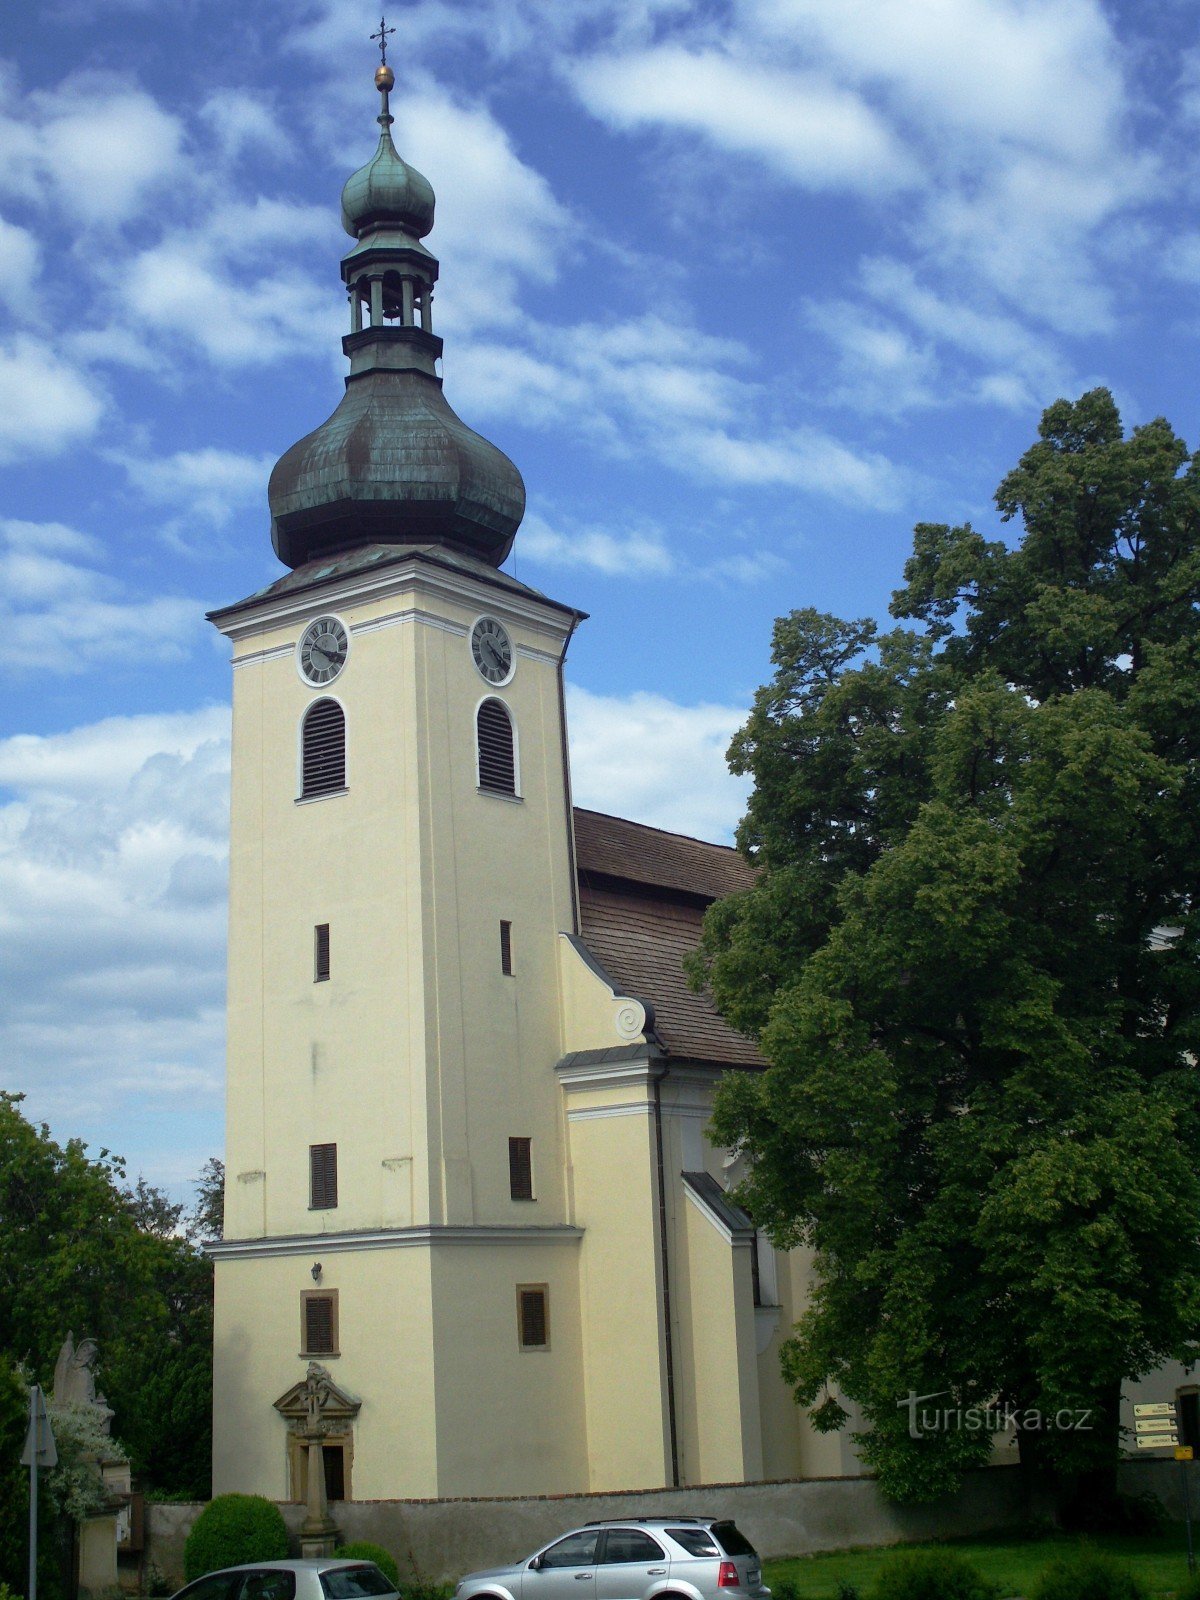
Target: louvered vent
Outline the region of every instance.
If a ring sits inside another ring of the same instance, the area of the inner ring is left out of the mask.
[[[302,799],[345,789],[345,718],[341,707],[335,700],[323,699],[315,702],[305,716],[303,727]]]
[[[310,1209],[335,1209],[338,1204],[337,1163],[337,1147],[336,1142],[310,1146]]]
[[[477,719],[479,782],[480,789],[498,793],[515,794],[515,770],[513,730],[507,710],[499,700],[488,699],[480,706]]]
[[[302,1294],[304,1354],[328,1354],[337,1352],[337,1323],[336,1300],[333,1294]]]
[[[530,1137],[509,1137],[510,1195],[513,1200],[530,1201],[534,1199],[532,1182],[531,1141]]]
[[[520,1286],[518,1290],[518,1315],[520,1344],[522,1348],[545,1348],[549,1345],[547,1291],[546,1286]]]

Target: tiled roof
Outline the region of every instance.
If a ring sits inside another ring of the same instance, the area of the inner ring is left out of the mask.
[[[734,849],[577,807],[574,813],[577,859],[581,880],[586,882],[590,874],[684,892],[711,901],[752,885],[755,875],[752,866]]]
[[[585,945],[622,991],[650,1001],[655,1011],[657,1032],[671,1056],[746,1068],[765,1065],[756,1047],[720,1018],[708,996],[692,991],[683,972],[683,958],[698,945],[705,902],[753,882],[753,871],[734,850],[578,809],[575,816],[580,893],[581,932]]]

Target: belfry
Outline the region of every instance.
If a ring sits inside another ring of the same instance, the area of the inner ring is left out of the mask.
[[[323,1471],[329,1501],[610,1490],[853,1471],[852,1445],[812,1431],[779,1377],[778,1346],[807,1294],[807,1262],[773,1251],[727,1194],[739,1164],[704,1138],[717,1078],[763,1064],[682,976],[706,904],[746,884],[750,868],[731,850],[572,807],[563,692],[565,650],[583,614],[503,572],[526,497],[517,467],[458,418],[443,395],[434,322],[433,189],[394,148],[388,65],[377,72],[379,147],[342,190],[342,218],[353,243],[341,266],[350,308],[345,395],[327,420],[283,454],[270,479],[271,542],[287,571],[263,590],[210,616],[234,647],[225,1237],[216,1247],[214,1487],[314,1502],[309,1473]]]

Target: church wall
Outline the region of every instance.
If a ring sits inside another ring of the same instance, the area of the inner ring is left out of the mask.
[[[656,1167],[652,1112],[644,1079],[623,1091],[622,1104],[590,1107],[587,1092],[576,1091],[569,1097],[570,1145],[574,1184],[576,1222],[585,1229],[580,1256],[580,1285],[590,1487],[594,1491],[658,1485],[671,1481],[666,1389]]]
[[[434,1248],[432,1266],[433,1317],[437,1333],[435,1356],[439,1494],[446,1496],[582,1492],[588,1477],[579,1301],[579,1238],[559,1242],[458,1244]],[[518,1340],[517,1287],[545,1284],[548,1292],[549,1348],[522,1349]]]
[[[448,1222],[522,1223],[563,1221],[565,1206],[557,1097],[552,1074],[559,1037],[557,935],[571,926],[567,806],[563,772],[556,661],[562,634],[547,632],[490,600],[487,609],[507,624],[518,651],[513,681],[495,692],[511,710],[516,726],[520,800],[477,792],[475,721],[478,704],[489,692],[471,664],[466,633],[483,605],[444,603],[440,611],[455,629],[423,627],[418,630],[413,728],[420,733],[421,888],[425,942],[430,1172],[441,1162],[441,1193],[430,1200]],[[508,1136],[532,1138],[536,1201],[514,1203],[509,1195]],[[513,974],[501,973],[500,920],[510,921]]]
[[[799,1310],[762,1308],[755,1314],[760,1348],[755,1362],[762,1449],[762,1475],[765,1479],[784,1478],[800,1475],[801,1470],[801,1432],[811,1433],[811,1426],[795,1403],[793,1392],[782,1376],[780,1368],[780,1348],[790,1332]]]
[[[340,1353],[319,1357],[341,1389],[363,1402],[353,1428],[351,1491],[356,1500],[390,1494],[421,1496],[437,1494],[437,1437],[434,1425],[430,1271],[428,1250],[413,1248],[325,1252],[321,1255],[321,1291],[337,1291]],[[272,1402],[304,1376],[309,1357],[301,1355],[301,1293],[313,1289],[312,1256],[307,1254],[218,1260],[214,1348],[214,1492],[257,1492],[279,1500],[292,1497],[287,1464],[287,1428]]]
[[[347,716],[347,792],[297,804],[299,719],[317,696],[299,681],[290,650],[308,614],[253,641],[258,649],[283,649],[235,670],[235,728],[231,879],[229,1075],[227,1133],[231,1236],[330,1231],[379,1225],[384,1204],[393,1216],[410,1211],[384,1162],[412,1161],[415,1192],[421,1189],[424,1108],[411,1069],[421,1054],[423,998],[412,942],[420,927],[415,862],[418,847],[412,758],[402,728],[402,706],[412,669],[396,633],[355,634],[345,671],[334,686]],[[338,1206],[331,1210],[309,1210],[308,1146],[329,1141],[338,1145]],[[314,983],[313,940],[317,923],[330,925],[331,978]],[[240,1173],[263,1170],[262,1201],[245,1214]],[[344,605],[339,612],[353,626],[371,609]]]
[[[680,1210],[685,1249],[679,1253],[681,1268],[686,1260],[686,1280],[680,1271],[681,1375],[688,1391],[681,1466],[684,1482],[695,1483],[752,1480],[762,1477],[762,1455],[758,1413],[757,1373],[754,1357],[754,1321],[748,1243],[734,1243],[689,1201]]]

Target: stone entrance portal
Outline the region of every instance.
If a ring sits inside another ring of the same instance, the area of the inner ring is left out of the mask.
[[[302,1556],[332,1556],[340,1533],[330,1514],[330,1488],[338,1498],[351,1498],[352,1425],[362,1403],[339,1389],[326,1368],[314,1362],[308,1364],[306,1375],[274,1402],[274,1407],[288,1423],[289,1467],[293,1496],[306,1502],[306,1515],[299,1532]],[[337,1453],[327,1464],[324,1452]]]

